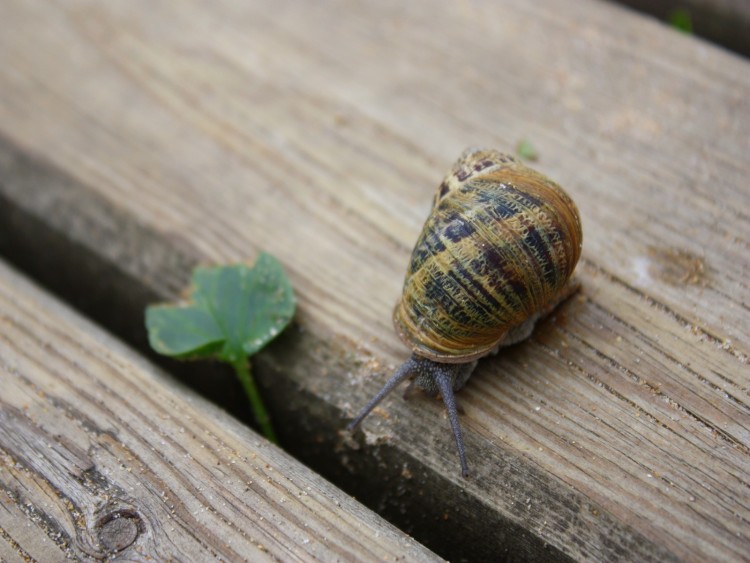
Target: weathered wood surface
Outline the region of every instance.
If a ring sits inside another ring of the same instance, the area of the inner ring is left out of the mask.
[[[175,294],[191,263],[249,260],[261,249],[277,254],[290,273],[301,301],[297,327],[259,359],[258,371],[288,447],[446,556],[481,559],[508,549],[514,557],[569,556],[577,559],[742,560],[750,553],[750,398],[748,291],[750,65],[737,57],[612,5],[596,2],[351,3],[235,2],[18,2],[0,6],[0,131],[5,138],[0,159],[6,223],[15,226],[0,241],[22,263],[46,276],[73,278],[89,292],[139,285],[160,295]],[[519,139],[529,137],[542,155],[538,167],[567,187],[584,217],[583,291],[536,331],[531,340],[483,364],[460,397],[472,478],[460,478],[448,426],[439,402],[391,398],[363,425],[367,441],[355,450],[337,432],[406,353],[389,325],[408,257],[441,176],[465,145],[484,144],[511,150]],[[105,283],[98,282],[75,259],[81,255],[110,267]],[[70,250],[63,260],[48,252],[50,247]]]
[[[237,421],[183,387],[113,339],[43,293],[0,263],[0,560],[58,561],[66,558],[90,560],[115,555],[132,560],[324,561],[364,559],[438,561],[438,557]]]

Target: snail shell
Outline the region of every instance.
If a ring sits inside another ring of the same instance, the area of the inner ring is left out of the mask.
[[[461,388],[472,372],[478,359],[529,336],[537,320],[549,312],[578,287],[570,278],[581,254],[582,232],[578,211],[572,200],[558,184],[507,155],[489,149],[468,149],[458,160],[437,190],[431,212],[414,247],[403,287],[402,296],[393,314],[394,325],[399,336],[413,353],[349,426],[352,430],[396,385],[408,377],[414,377],[416,385],[431,394],[441,393],[445,402],[455,437],[464,476],[468,471],[453,392]]]
[[[545,309],[565,287],[580,256],[582,240],[581,224],[576,206],[560,186],[509,156],[490,150],[469,150],[460,158],[439,188],[432,209],[413,251],[400,301],[392,317],[399,336],[414,353],[438,362],[461,363],[482,357],[497,348],[510,329]]]

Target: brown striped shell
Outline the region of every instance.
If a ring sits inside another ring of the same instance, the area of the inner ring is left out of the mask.
[[[405,280],[401,299],[394,312],[394,324],[399,335],[416,355],[444,363],[464,363],[488,354],[502,344],[508,332],[551,306],[565,290],[580,255],[582,243],[581,223],[576,205],[559,185],[509,156],[493,150],[471,149],[463,154],[438,188],[432,209],[413,251]]]

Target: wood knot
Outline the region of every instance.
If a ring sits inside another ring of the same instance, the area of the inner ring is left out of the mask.
[[[649,268],[649,272],[652,277],[662,280],[674,286],[693,285],[706,286],[708,282],[705,262],[704,258],[691,253],[685,250],[672,248],[665,248],[649,246],[649,254],[651,261]]]
[[[97,524],[97,533],[102,549],[107,552],[112,553],[120,552],[131,545],[136,539],[143,528],[143,523],[141,517],[135,512],[131,510],[119,510],[107,514],[102,517]]]

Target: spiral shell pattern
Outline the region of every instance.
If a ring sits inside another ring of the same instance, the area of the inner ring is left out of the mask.
[[[544,309],[563,291],[580,257],[582,236],[579,214],[571,198],[554,182],[511,157],[493,150],[471,149],[463,154],[438,188],[432,210],[415,245],[405,280],[401,299],[394,312],[394,324],[399,335],[415,354],[438,362],[463,363],[486,355],[501,343],[508,330]]]

